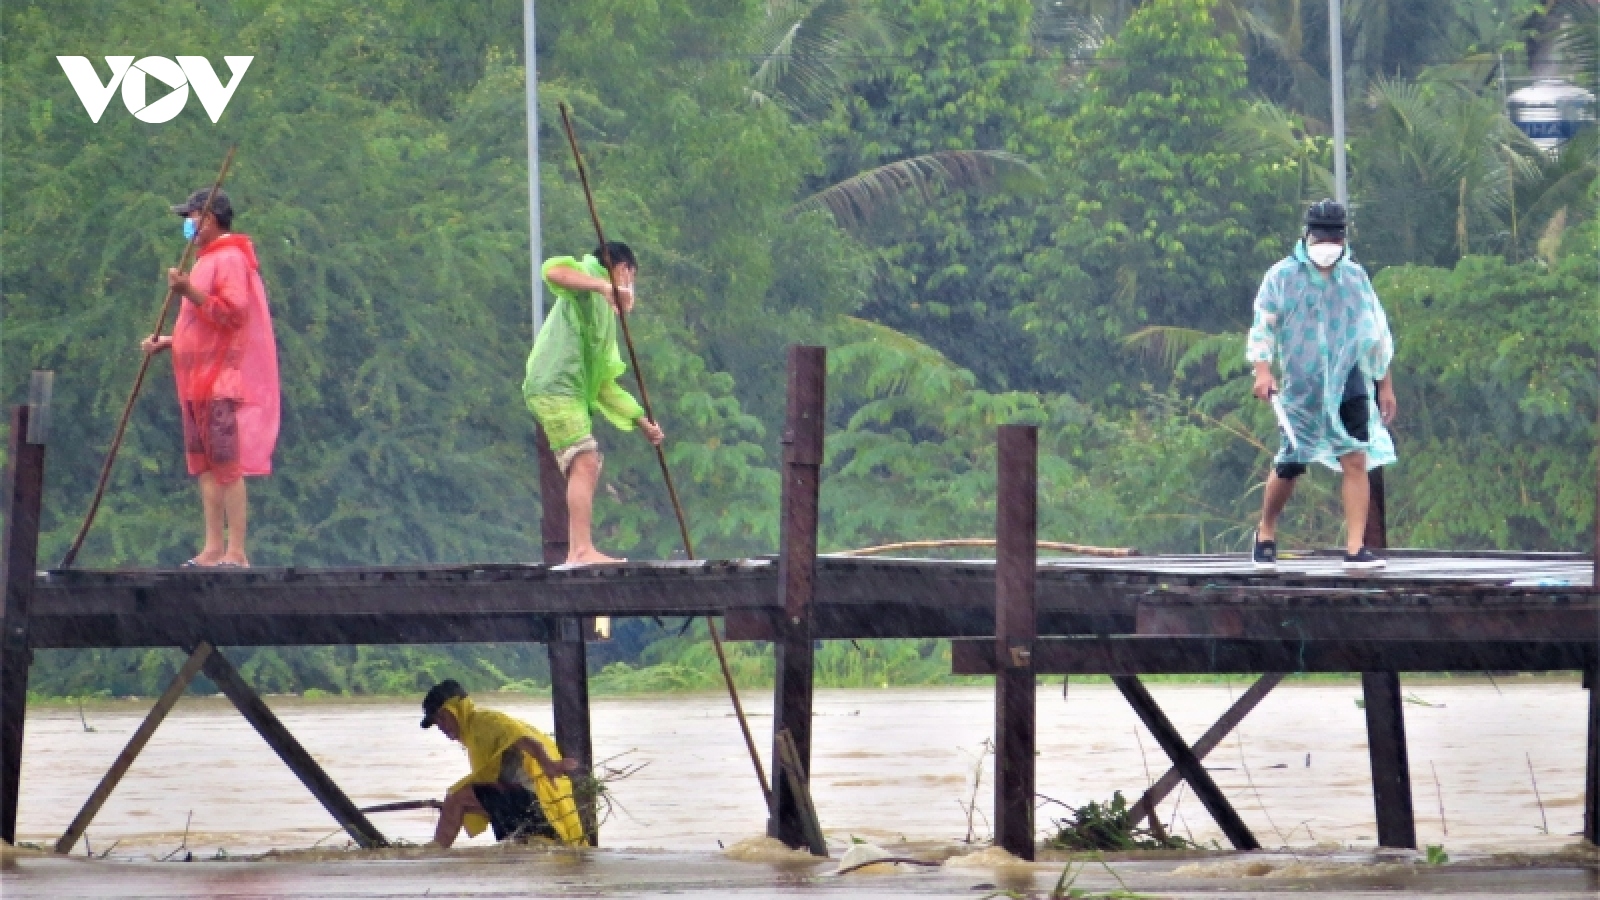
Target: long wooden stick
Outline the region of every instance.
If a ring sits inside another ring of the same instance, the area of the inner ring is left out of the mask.
[[[969,547],[993,547],[997,542],[993,539],[971,539],[920,540],[894,543],[840,552],[840,556],[868,556],[905,550],[937,549]],[[1037,541],[1038,549],[1062,552],[1079,555],[1112,558],[1123,558],[1139,556],[1139,551],[1133,548],[1110,548],[1051,541]]]
[[[59,568],[66,569],[72,566],[87,536],[103,497],[133,409],[154,354],[143,352],[140,366],[116,428],[100,474],[96,489],[85,517],[71,545],[61,561]],[[229,170],[238,145],[229,148],[202,210],[202,215],[210,213],[213,200]],[[176,291],[169,287],[151,335],[152,339],[159,338],[176,296]],[[188,266],[198,238],[198,233],[188,241],[177,265],[180,272]]]
[[[401,801],[360,808],[359,812],[366,814],[385,812],[407,811],[425,809],[442,809],[442,802],[436,799]]]
[[[720,668],[765,800],[770,811],[774,799],[740,700],[714,619],[708,616],[706,620]],[[564,100],[559,105],[564,127],[574,159],[602,256],[602,263],[606,269],[615,297],[619,294],[601,221],[598,215],[589,181],[570,116],[570,108]],[[696,559],[685,515],[673,482],[663,448],[656,444],[655,451],[677,520],[687,559]],[[618,301],[615,306],[620,326],[640,393],[640,401],[649,420],[655,422],[643,372],[631,336],[626,313]]]

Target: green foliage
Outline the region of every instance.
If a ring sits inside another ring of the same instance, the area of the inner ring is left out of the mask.
[[[1132,813],[1121,792],[1117,790],[1108,802],[1091,801],[1080,807],[1069,809],[1071,815],[1069,819],[1055,821],[1056,833],[1048,842],[1056,848],[1072,851],[1116,851],[1162,849],[1183,849],[1193,845],[1181,837],[1170,835],[1164,841],[1156,837],[1148,827],[1134,825]]]
[[[1069,182],[1049,239],[1029,254],[1028,268],[1039,280],[1032,299],[1014,313],[1041,342],[1040,367],[1084,388],[1099,387],[1090,397],[1117,387],[1107,376],[1122,375],[1125,403],[1139,377],[1138,367],[1110,352],[1119,338],[1149,323],[1180,323],[1210,329],[1239,319],[1240,300],[1287,243],[1300,176],[1300,162],[1289,154],[1246,153],[1233,130],[1253,117],[1245,90],[1245,60],[1229,38],[1217,32],[1209,0],[1154,0],[1141,6],[1118,35],[1100,49],[1096,59],[1112,63],[1095,67],[1085,79],[1083,102],[1068,123]],[[1099,370],[1100,385],[1086,370]]]
[[[1550,268],[1540,261],[1511,264],[1498,257],[1467,257],[1451,271],[1407,266],[1386,270],[1375,283],[1397,328],[1407,375],[1398,380],[1408,423],[1398,432],[1403,463],[1394,480],[1396,514],[1407,541],[1418,545],[1531,549],[1569,549],[1585,541],[1593,528],[1597,381],[1595,297],[1600,284],[1591,255],[1573,253]]]

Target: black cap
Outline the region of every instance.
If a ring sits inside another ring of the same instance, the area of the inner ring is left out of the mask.
[[[206,208],[206,201],[210,188],[203,188],[193,192],[184,203],[170,207],[172,212],[180,216],[186,217],[195,212]],[[210,211],[219,218],[231,218],[233,211],[230,200],[225,191],[219,188],[216,192],[216,196],[210,207]]]
[[[438,712],[447,701],[454,698],[467,697],[467,693],[455,679],[448,679],[437,684],[429,690],[422,702],[424,717],[421,722],[421,727],[425,729],[433,726]]]
[[[1305,224],[1312,235],[1320,238],[1335,239],[1343,239],[1347,225],[1347,212],[1343,205],[1331,199],[1324,199],[1310,206],[1305,213]]]

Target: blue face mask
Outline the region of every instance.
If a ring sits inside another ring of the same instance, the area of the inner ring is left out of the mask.
[[[186,240],[191,241],[194,239],[198,229],[195,220],[186,217],[183,221],[183,233]]]

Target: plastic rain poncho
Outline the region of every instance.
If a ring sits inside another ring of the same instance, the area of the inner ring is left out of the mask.
[[[552,760],[561,760],[561,755],[554,741],[531,726],[500,712],[477,709],[469,697],[455,697],[441,706],[453,714],[460,728],[460,741],[467,748],[471,773],[450,787],[451,794],[471,784],[493,784],[499,780],[502,754],[524,736],[538,741]],[[547,777],[532,754],[524,754],[523,766],[533,783],[535,793],[546,817],[565,844],[578,845],[584,836],[569,778],[565,776]],[[490,823],[482,814],[467,813],[462,824],[469,836],[478,836]]]
[[[179,401],[186,409],[204,409],[214,400],[234,401],[238,446],[228,466],[213,471],[220,483],[229,483],[240,475],[257,476],[271,474],[271,460],[279,430],[280,408],[279,373],[276,346],[265,288],[251,240],[243,234],[226,234],[204,246],[189,276],[192,286],[206,297],[200,305],[184,297],[172,334],[173,365]],[[189,452],[190,475],[209,470],[205,453]],[[185,414],[186,447],[193,449],[205,443],[202,435],[190,434],[193,416]]]
[[[1340,260],[1326,277],[1309,261],[1302,241],[1291,256],[1276,264],[1265,276],[1254,303],[1254,321],[1248,335],[1246,354],[1249,363],[1278,361],[1280,397],[1295,434],[1294,448],[1284,439],[1275,463],[1319,463],[1338,472],[1340,456],[1364,450],[1369,470],[1396,461],[1392,439],[1382,423],[1371,389],[1367,391],[1370,441],[1361,442],[1350,435],[1337,415],[1349,372],[1357,367],[1368,383],[1386,377],[1393,355],[1393,342],[1386,317],[1365,271],[1352,261]]]
[[[635,399],[615,382],[627,369],[618,351],[616,318],[608,299],[600,293],[570,290],[550,282],[549,274],[555,267],[566,267],[597,278],[607,278],[607,271],[598,259],[588,254],[581,261],[572,257],[555,257],[545,262],[540,270],[546,286],[557,299],[538,334],[527,362],[523,388],[524,400],[543,426],[553,451],[557,453],[592,433],[591,412],[598,411],[619,430],[628,431],[645,412]]]

